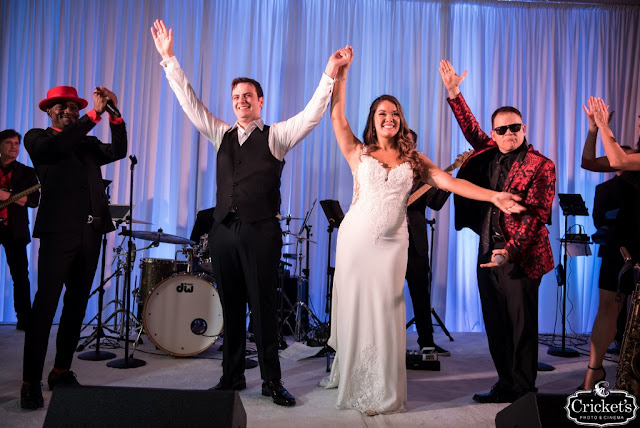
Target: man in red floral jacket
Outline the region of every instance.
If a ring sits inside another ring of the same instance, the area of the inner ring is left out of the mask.
[[[501,107],[492,114],[492,130],[490,136],[484,133],[460,93],[459,86],[468,72],[458,75],[447,60],[440,62],[440,72],[449,96],[448,101],[465,136],[476,152],[462,167],[458,176],[486,188],[518,194],[527,210],[520,214],[505,215],[488,204],[455,197],[456,213],[455,223],[457,231],[467,226],[480,236],[477,273],[479,291],[490,352],[499,377],[498,381],[488,393],[475,394],[472,399],[481,403],[497,403],[512,402],[528,392],[536,392],[538,319],[538,289],[543,275],[553,269],[554,263],[546,224],[550,223],[552,203],[555,193],[555,164],[532,148],[526,141],[526,126],[519,111],[513,107]]]

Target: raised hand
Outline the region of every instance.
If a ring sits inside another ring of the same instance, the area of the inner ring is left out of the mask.
[[[517,203],[523,199],[520,196],[506,192],[498,192],[491,198],[491,202],[502,211],[507,214],[515,214],[520,213],[526,210],[523,206]]]
[[[93,95],[94,105],[94,109],[98,114],[102,114],[106,108],[107,101],[111,100],[116,108],[118,101],[116,95],[111,91],[105,87],[96,86]]]
[[[333,53],[329,58],[325,71],[326,74],[331,77],[336,77],[339,72],[342,76],[350,66],[352,62],[353,58],[353,47],[348,45],[343,48]]]
[[[446,60],[442,60],[440,63],[439,70],[445,87],[449,92],[451,98],[455,98],[459,93],[459,86],[466,76],[469,71],[465,71],[461,76],[456,73],[453,67],[450,62]]]
[[[587,103],[588,107],[583,105],[583,109],[587,117],[589,124],[589,128],[593,130],[598,127],[597,126],[594,117],[594,110],[593,103],[594,97],[589,97],[587,101]]]
[[[156,48],[159,53],[163,59],[167,59],[174,56],[173,45],[174,40],[173,37],[173,33],[172,29],[167,30],[167,29],[163,20],[156,20],[151,28],[151,32],[154,42]]]
[[[590,109],[593,111],[593,115],[596,126],[601,129],[609,127],[609,116],[608,107],[602,98],[594,97],[590,97],[588,101]]]

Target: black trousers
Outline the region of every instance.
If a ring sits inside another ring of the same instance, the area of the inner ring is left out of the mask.
[[[498,386],[519,393],[536,391],[535,384],[537,373],[538,351],[538,290],[541,280],[527,277],[518,266],[512,263],[493,268],[477,268],[478,283],[484,322],[487,335],[490,352],[499,377]]]
[[[246,311],[248,302],[251,308],[254,335],[262,379],[266,381],[281,379],[281,373],[278,353],[277,302],[278,269],[282,244],[282,236],[279,222],[274,218],[251,223],[242,223],[232,212],[222,223],[215,222],[209,235],[213,269],[223,308],[224,332],[223,361],[223,375],[226,381],[233,382],[244,373],[246,338]]]
[[[17,319],[27,325],[29,322],[31,307],[31,299],[29,275],[28,269],[27,244],[25,240],[14,241],[11,232],[7,226],[0,225],[0,243],[4,248],[7,263],[13,281],[14,307]]]
[[[433,326],[431,320],[431,308],[429,284],[429,263],[427,255],[420,255],[411,244],[408,253],[407,271],[405,275],[412,302],[415,323],[418,334],[418,345],[422,348],[434,345],[433,334]]]
[[[25,336],[23,368],[23,380],[29,382],[41,382],[44,364],[46,356],[50,332],[63,287],[65,287],[63,306],[56,342],[56,354],[54,367],[60,369],[70,369],[73,357],[80,333],[100,253],[101,234],[97,233],[88,223],[79,235],[55,234],[40,237],[38,269],[38,289],[34,299],[32,314],[32,323]]]

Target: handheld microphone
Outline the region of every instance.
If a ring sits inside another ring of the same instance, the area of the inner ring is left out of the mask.
[[[117,108],[114,104],[112,100],[108,100],[105,108],[109,114],[115,117],[116,118],[120,118],[121,114]]]
[[[493,260],[497,265],[501,265],[505,263],[505,258],[503,255],[499,254],[498,254],[494,256]]]

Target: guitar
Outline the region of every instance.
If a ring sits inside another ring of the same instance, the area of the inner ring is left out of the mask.
[[[2,201],[0,201],[0,209],[2,209],[25,196],[26,196],[38,190],[41,186],[39,183],[23,191],[13,195],[6,200]]]
[[[458,155],[454,162],[443,171],[448,173],[460,167],[474,152],[474,150],[469,150]],[[413,203],[433,187],[427,184],[425,184],[410,195],[407,202],[407,207]]]

